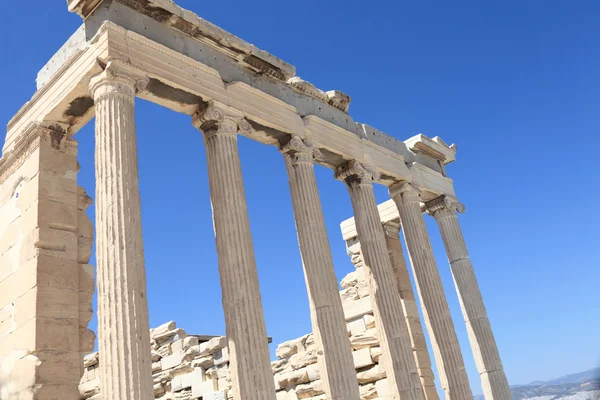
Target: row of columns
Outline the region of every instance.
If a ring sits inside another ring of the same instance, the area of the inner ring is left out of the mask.
[[[141,230],[134,109],[135,91],[144,89],[148,79],[123,63],[112,62],[90,85],[96,109],[97,249],[98,278],[99,350],[104,356],[101,364],[103,398],[107,400],[147,400],[153,397],[147,299]],[[237,142],[238,132],[252,129],[239,111],[212,101],[196,113],[192,123],[204,133],[227,336],[234,400],[276,400],[275,391]],[[314,335],[318,349],[321,377],[329,400],[360,400],[358,385],[314,171],[314,161],[320,153],[296,136],[281,148],[287,169],[311,312]],[[358,162],[352,161],[336,169],[336,178],[346,182],[352,203],[382,349],[382,362],[396,400],[423,400],[424,392],[413,351],[410,332],[385,233],[381,224],[373,189],[376,174]],[[443,387],[449,399],[473,400],[454,328],[421,213],[419,192],[407,182],[390,186],[390,193],[398,207],[414,274]],[[477,343],[476,356],[489,399],[509,399],[510,395],[485,311],[454,211],[445,211],[443,202],[432,204],[432,213],[440,223],[471,337]]]

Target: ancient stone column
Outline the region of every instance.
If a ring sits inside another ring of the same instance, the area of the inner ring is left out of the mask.
[[[450,400],[473,400],[460,348],[443,287],[421,211],[419,191],[409,183],[395,183],[389,190],[392,197],[397,205],[404,234],[422,307],[427,329],[429,333],[439,373],[442,386],[446,393],[446,398]]]
[[[95,103],[96,119],[96,200],[98,315],[99,352],[102,356],[101,371],[101,388],[103,400],[147,400],[153,398],[153,386],[145,273],[138,175],[134,105],[136,90],[145,88],[149,79],[124,63],[111,62],[105,71],[91,80],[90,87]]]
[[[208,170],[221,284],[227,336],[230,355],[230,363],[234,400],[276,400],[273,374],[271,368],[267,336],[247,207],[237,140],[237,131],[250,131],[250,126],[240,113],[219,103],[212,102],[199,110],[194,117],[194,125],[204,133],[207,155]]]
[[[376,176],[355,160],[340,167],[336,172],[336,178],[344,181],[348,187],[354,212],[357,232],[361,246],[372,303],[382,351],[382,365],[387,373],[394,399],[423,399],[423,393],[412,349],[410,337],[402,308],[401,300],[387,250],[383,228],[380,219],[372,183]]]
[[[472,264],[470,260],[456,211],[464,212],[464,206],[455,200],[448,197],[443,196],[427,203],[428,212],[436,219],[444,242],[464,318],[466,323],[470,341],[477,367],[481,377],[485,400],[509,400],[513,398],[504,372],[502,363],[487,314],[482,295],[479,288]]]
[[[400,225],[396,222],[387,222],[383,224],[388,252],[394,273],[396,277],[404,314],[409,332],[414,356],[426,400],[438,400],[439,396],[434,381],[431,359],[426,343],[414,294],[402,246],[399,235]]]
[[[282,148],[288,174],[299,244],[302,256],[306,283],[309,296],[312,324],[315,341],[319,354],[319,369],[325,392],[330,400],[360,400],[359,388],[341,300],[326,228],[314,170],[313,159],[315,155],[320,156],[320,152],[311,149],[298,138],[294,137]]]

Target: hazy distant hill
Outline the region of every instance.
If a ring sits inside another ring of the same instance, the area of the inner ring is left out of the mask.
[[[600,400],[600,368],[596,368],[588,371],[568,375],[547,381],[535,381],[525,385],[519,385],[511,386],[514,400],[523,400],[527,399],[538,400]],[[484,400],[483,395],[475,396],[475,400]]]

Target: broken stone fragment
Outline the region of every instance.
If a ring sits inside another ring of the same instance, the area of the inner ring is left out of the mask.
[[[327,91],[326,94],[331,105],[346,113],[348,112],[351,100],[351,97],[344,93],[337,90]]]

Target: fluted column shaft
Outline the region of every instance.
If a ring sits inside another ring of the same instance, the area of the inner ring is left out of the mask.
[[[393,270],[396,277],[404,314],[411,339],[412,347],[418,371],[426,400],[438,400],[439,396],[434,381],[435,380],[432,368],[431,358],[426,343],[413,290],[399,235],[400,226],[397,223],[393,224],[389,222],[384,224],[384,229],[387,247]]]
[[[354,212],[357,232],[361,246],[376,324],[382,351],[382,362],[393,393],[393,399],[414,399],[423,400],[423,392],[411,346],[410,337],[403,312],[400,296],[390,262],[383,229],[380,219],[372,184],[374,175],[357,162],[351,162],[337,170],[337,178],[345,181],[348,187]]]
[[[207,155],[207,162],[217,250],[227,336],[230,355],[230,368],[234,400],[276,400],[275,388],[268,347],[268,341],[259,286],[259,282],[249,220],[237,140],[238,125],[243,124],[246,129],[247,123],[233,110],[219,104],[211,103],[208,108],[200,110],[195,117],[193,124],[204,132]]]
[[[482,295],[479,288],[473,267],[469,257],[465,241],[458,221],[457,210],[464,211],[464,206],[446,197],[441,197],[427,204],[429,212],[437,221],[446,250],[454,279],[475,360],[482,382],[483,389],[486,400],[511,400],[512,396],[503,368],[500,356],[487,314]]]
[[[450,313],[442,283],[436,263],[427,231],[421,212],[420,197],[418,190],[408,183],[399,183],[390,186],[390,193],[398,208],[416,283],[421,302],[426,325],[431,341],[442,386],[446,393],[446,398],[452,400],[472,400],[473,396],[469,384],[458,340]]]
[[[306,284],[309,296],[312,324],[315,341],[319,354],[319,368],[325,392],[330,400],[360,400],[359,387],[355,368],[336,276],[314,170],[313,158],[316,153],[298,138],[294,138],[282,149],[287,169],[299,243],[303,263]]]
[[[140,203],[134,110],[135,90],[144,86],[148,80],[125,65],[111,63],[102,74],[92,79],[90,86],[95,101],[96,123],[96,227],[97,231],[98,319],[99,351],[102,356],[101,369],[101,389],[104,400],[147,400],[154,397],[153,385],[145,272]]]

